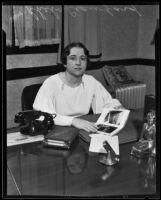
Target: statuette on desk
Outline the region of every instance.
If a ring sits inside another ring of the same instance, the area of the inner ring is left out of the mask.
[[[135,143],[131,150],[131,155],[133,155],[140,158],[145,158],[143,157],[150,156],[155,157],[156,153],[156,119],[156,115],[154,110],[150,110],[147,115],[146,118],[146,122],[144,123],[142,131],[140,137],[139,141]]]

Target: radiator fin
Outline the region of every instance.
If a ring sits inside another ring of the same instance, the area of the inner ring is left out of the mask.
[[[130,109],[134,109],[143,108],[144,106],[144,102],[146,91],[146,85],[145,83],[141,83],[135,82],[137,83],[133,83],[120,86],[115,88],[115,97],[121,102],[124,107]]]

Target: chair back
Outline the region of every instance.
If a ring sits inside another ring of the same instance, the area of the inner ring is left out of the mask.
[[[32,107],[37,93],[42,84],[40,83],[36,84],[34,84],[24,87],[24,88],[22,92],[21,101],[22,110],[31,110],[34,108]]]

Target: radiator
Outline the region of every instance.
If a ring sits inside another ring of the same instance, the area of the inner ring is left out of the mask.
[[[115,88],[115,97],[121,102],[124,107],[130,109],[134,109],[143,108],[144,106],[144,102],[146,91],[146,84],[142,82],[135,82],[137,83],[132,83],[120,86]]]

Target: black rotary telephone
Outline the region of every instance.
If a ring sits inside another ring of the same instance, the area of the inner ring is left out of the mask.
[[[54,121],[53,120],[56,116],[56,114],[50,114],[46,112],[30,110],[24,110],[26,111],[22,111],[16,114],[14,120],[15,123],[19,123],[20,125],[20,131],[22,134],[29,135],[33,136],[42,134],[45,135],[48,133],[48,130],[52,129],[53,125],[54,125]]]

